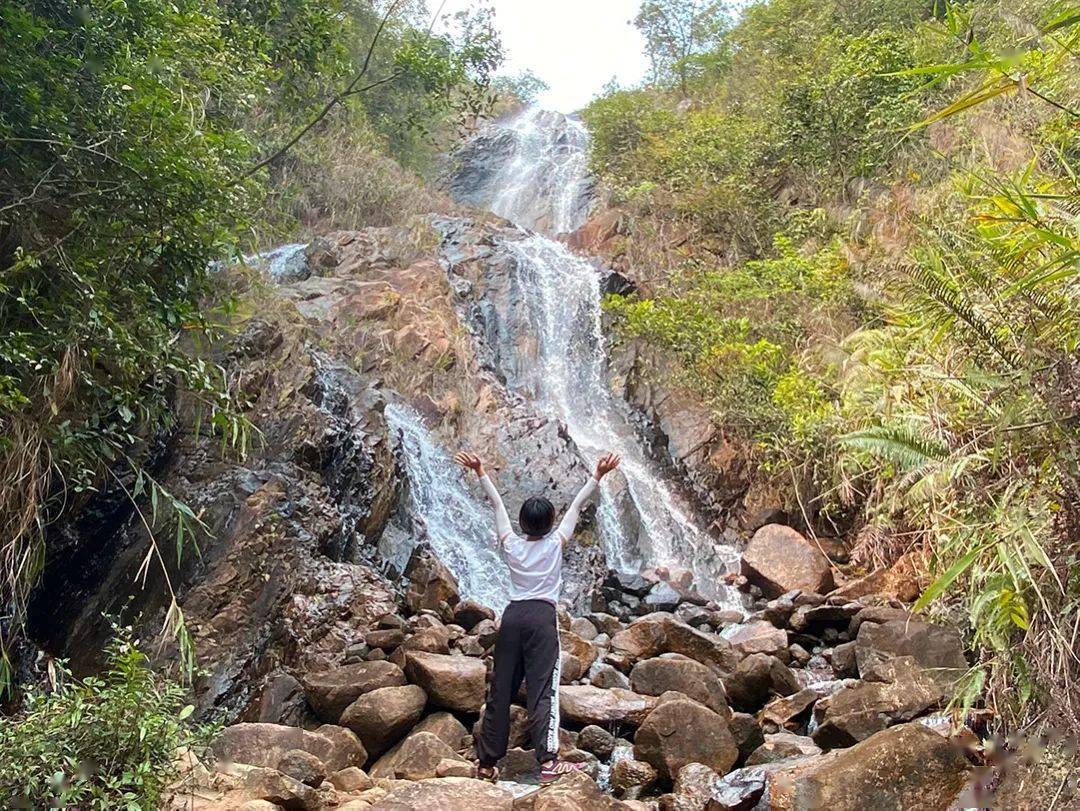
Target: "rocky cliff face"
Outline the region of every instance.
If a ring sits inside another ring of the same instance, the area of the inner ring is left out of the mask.
[[[258,432],[251,451],[243,460],[221,452],[220,440],[195,428],[191,403],[181,403],[182,426],[163,446],[158,476],[163,485],[197,513],[206,528],[197,550],[187,548],[178,566],[164,531],[155,531],[206,676],[197,686],[201,708],[225,708],[231,717],[262,717],[294,711],[272,706],[292,675],[338,661],[377,617],[387,614],[400,596],[400,570],[412,547],[428,539],[423,519],[414,513],[401,445],[384,414],[388,402],[406,405],[421,417],[433,440],[449,448],[470,447],[485,456],[513,514],[523,498],[540,492],[565,507],[589,472],[560,423],[536,413],[520,397],[507,392],[486,358],[487,346],[462,329],[458,312],[480,306],[512,306],[513,301],[495,298],[481,305],[467,285],[447,274],[435,253],[439,235],[425,228],[411,232],[382,229],[332,234],[309,245],[280,285],[250,271],[230,271],[229,280],[241,289],[246,315],[217,356],[248,402],[247,415]],[[150,540],[141,515],[128,509],[107,527],[95,524],[72,528],[71,549],[92,542],[105,560],[93,577],[59,559],[52,560],[35,604],[33,632],[49,653],[70,657],[77,668],[90,669],[110,629],[104,614],[127,620],[139,617],[148,636],[161,622],[168,588],[153,565],[145,590],[134,583]],[[587,515],[567,573],[569,599],[581,606],[606,570]],[[490,284],[505,285],[504,266],[492,261],[487,272]],[[77,580],[77,605],[58,598]],[[462,220],[458,234],[481,230]]]

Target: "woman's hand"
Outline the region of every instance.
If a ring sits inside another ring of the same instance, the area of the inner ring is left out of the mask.
[[[607,453],[598,460],[596,470],[595,477],[598,481],[604,476],[619,466],[621,459],[619,456],[613,453]]]
[[[464,451],[460,451],[454,457],[454,461],[465,468],[473,470],[479,478],[484,475],[484,468],[481,460],[477,455]]]

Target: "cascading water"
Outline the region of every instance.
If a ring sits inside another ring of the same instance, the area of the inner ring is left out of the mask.
[[[398,436],[409,485],[410,511],[414,519],[415,541],[426,539],[440,560],[454,572],[463,594],[500,611],[507,604],[509,596],[509,576],[494,547],[494,518],[490,505],[474,496],[467,486],[460,470],[448,455],[432,438],[418,413],[409,407],[398,404],[388,404],[384,412],[391,433]],[[402,569],[413,543],[403,550],[380,549],[382,556]]]
[[[718,544],[694,522],[691,512],[645,456],[627,419],[624,405],[611,394],[607,381],[605,344],[601,327],[600,280],[595,268],[560,243],[536,233],[507,237],[499,247],[513,257],[524,307],[510,308],[497,332],[506,336],[528,336],[530,340],[510,340],[510,347],[496,354],[508,386],[535,401],[538,407],[562,420],[579,449],[590,459],[606,449],[621,454],[627,493],[640,519],[637,531],[627,532],[611,485],[605,484],[598,513],[601,535],[610,566],[632,572],[647,564],[690,568],[700,591],[733,607],[739,603],[736,593],[722,584],[722,575],[731,570],[738,557],[732,548]],[[584,222],[588,210],[587,135],[580,123],[555,113],[528,111],[515,120],[480,134],[462,153],[464,169],[453,185],[460,199],[485,200],[491,210],[525,228],[544,227],[553,234],[574,230]],[[535,358],[515,357],[513,346],[535,347]],[[469,193],[460,193],[462,185],[471,181],[479,185]],[[503,162],[492,164],[494,144]]]

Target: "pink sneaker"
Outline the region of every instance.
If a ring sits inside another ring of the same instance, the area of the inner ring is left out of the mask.
[[[583,771],[586,767],[585,763],[570,762],[559,759],[555,759],[542,766],[540,772],[540,785],[547,785],[572,772]]]

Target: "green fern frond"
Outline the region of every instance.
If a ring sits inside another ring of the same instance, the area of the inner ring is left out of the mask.
[[[949,448],[944,442],[928,436],[908,425],[892,423],[849,433],[840,438],[840,442],[850,448],[862,451],[892,463],[905,472],[921,469],[930,464],[943,461],[949,456]]]

